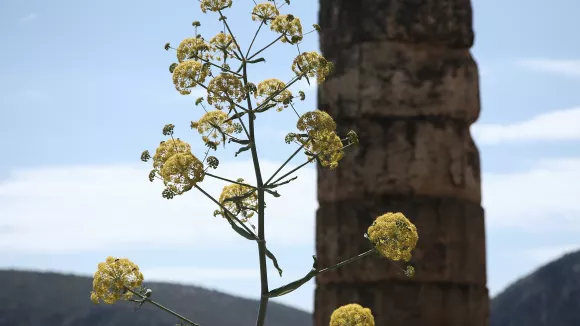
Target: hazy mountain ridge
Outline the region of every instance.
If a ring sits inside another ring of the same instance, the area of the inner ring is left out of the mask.
[[[124,326],[131,325],[148,326],[175,325],[180,320],[149,304],[145,304],[138,312],[134,312],[134,302],[119,302],[113,305],[93,304],[89,298],[93,280],[89,277],[51,273],[7,270],[9,271],[0,271],[0,326]],[[240,298],[223,293],[194,286],[154,282],[148,282],[144,285],[153,290],[153,299],[201,325],[224,326],[246,326],[255,324],[259,303],[255,300]],[[312,325],[312,318],[310,313],[276,303],[269,302],[266,325],[281,326]]]
[[[492,300],[491,305],[491,311],[490,326],[580,326],[580,250],[567,254],[539,268],[532,273],[514,282]]]
[[[132,325],[149,326],[174,325],[179,321],[170,315],[150,305],[145,305],[137,312],[133,311],[134,303],[120,302],[114,305],[95,305],[88,299],[93,280],[88,277],[50,273],[8,270],[0,272],[0,326],[122,326]],[[580,251],[575,251],[547,264],[509,286],[491,301],[491,311],[490,326],[580,326]],[[153,290],[153,299],[202,325],[223,326],[245,326],[254,325],[259,301],[241,298],[195,286],[155,282],[145,284]],[[271,326],[313,326],[312,314],[270,301],[266,325]]]

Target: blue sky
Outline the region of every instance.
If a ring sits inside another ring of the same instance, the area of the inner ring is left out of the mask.
[[[162,50],[167,41],[177,46],[182,39],[193,35],[192,21],[201,20],[203,36],[212,37],[220,28],[213,14],[202,15],[197,1],[71,1],[30,1],[0,0],[0,35],[4,49],[0,53],[0,145],[5,159],[0,160],[0,268],[51,270],[90,275],[107,255],[128,257],[140,265],[146,278],[195,284],[257,299],[259,290],[256,244],[239,239],[222,219],[212,217],[214,206],[197,192],[169,201],[160,197],[161,184],[147,181],[149,165],[138,161],[142,149],[153,150],[164,137],[160,132],[165,123],[176,124],[176,135],[191,143],[195,153],[204,150],[198,136],[189,130],[189,121],[198,119],[203,111],[192,104],[196,96],[182,96],[174,89],[168,67],[175,59],[174,53]],[[474,1],[476,44],[473,51],[480,68],[482,115],[472,130],[482,155],[484,208],[486,212],[489,289],[492,295],[521,276],[568,251],[580,248],[580,207],[578,203],[580,171],[580,46],[576,40],[575,22],[580,3],[570,0],[551,2],[532,0]],[[266,226],[269,244],[286,272],[281,280],[271,272],[271,286],[278,286],[300,277],[309,270],[314,252],[315,172],[312,167],[300,171],[298,180],[281,190],[282,198],[268,202],[270,210]],[[271,113],[258,120],[259,153],[268,175],[294,150],[282,140],[285,133],[293,130],[295,115],[289,110]],[[251,77],[256,81],[274,77],[287,81],[292,75],[289,64],[297,52],[287,44],[279,44],[264,53],[268,63],[252,66]],[[227,15],[240,42],[247,45],[257,25],[250,20],[251,0],[238,0]],[[234,160],[232,150],[220,151],[220,176],[253,178],[247,154]],[[317,20],[318,2],[293,0],[293,5],[282,10],[300,17],[306,30]],[[314,283],[310,283],[278,301],[312,311]],[[308,99],[298,106],[302,113],[316,108],[316,89],[300,84]],[[313,32],[301,44],[302,51],[318,50],[318,37]],[[203,186],[218,197],[223,183],[208,181]],[[277,37],[267,29],[257,40],[262,46]]]

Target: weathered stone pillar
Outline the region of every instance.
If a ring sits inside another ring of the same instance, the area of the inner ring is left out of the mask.
[[[329,266],[370,249],[370,245],[363,235],[374,218],[386,212],[402,212],[418,227],[419,241],[411,262],[417,273],[412,279],[407,278],[385,258],[369,257],[316,278],[315,326],[327,326],[333,310],[342,305],[355,302],[372,309],[377,326],[488,326],[489,301],[486,283],[486,261],[484,216],[481,202],[479,154],[470,134],[469,126],[479,118],[480,106],[477,66],[470,53],[474,38],[470,0],[320,0],[321,49],[324,56],[335,64],[335,72],[319,89],[319,109],[329,112],[336,119],[339,135],[345,135],[350,128],[359,134],[360,148],[348,151],[336,170],[318,169],[318,207],[316,228],[316,249],[320,267]]]

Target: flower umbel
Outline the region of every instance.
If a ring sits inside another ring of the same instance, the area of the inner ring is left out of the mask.
[[[293,62],[292,67],[293,72],[298,76],[304,74],[309,77],[316,77],[319,85],[320,84],[325,81],[326,77],[332,72],[333,68],[332,63],[326,60],[323,56],[313,50],[312,52],[305,52],[298,55]]]
[[[184,39],[179,45],[177,49],[177,58],[180,63],[187,59],[191,59],[199,61],[199,59],[209,60],[211,57],[209,54],[210,46],[201,38],[194,37]]]
[[[374,326],[375,324],[374,318],[370,309],[364,308],[358,304],[348,304],[338,308],[332,313],[330,322],[330,326]]]
[[[218,61],[220,61],[223,59],[229,58],[233,58],[235,54],[233,54],[236,50],[235,44],[231,35],[220,32],[210,40],[210,49],[218,55],[214,58]]]
[[[190,89],[204,82],[206,78],[210,71],[207,66],[197,61],[191,60],[180,62],[177,66],[173,72],[173,82],[177,90],[183,95],[187,95],[191,93]]]
[[[222,10],[226,8],[231,7],[232,3],[232,0],[201,0],[201,4],[200,6],[203,13],[205,13],[209,10],[210,11],[216,12],[220,10]]]
[[[415,247],[418,241],[418,237],[417,230],[414,224],[409,221],[402,213],[387,213],[378,217],[368,229],[368,237],[371,242],[376,248],[381,255],[394,261],[402,260],[406,262],[410,260],[411,256],[411,252]]]
[[[344,154],[343,149],[343,145],[338,135],[333,131],[324,130],[312,133],[310,141],[306,145],[307,150],[313,154],[317,155],[320,164],[324,167],[328,167],[332,170],[338,166],[338,162],[342,159]],[[304,142],[301,137],[299,141]]]
[[[196,122],[191,122],[191,128],[197,130],[201,134],[205,136],[216,146],[220,144],[224,139],[225,134],[231,135],[232,134],[241,132],[241,126],[231,121],[225,121],[228,119],[228,115],[224,112],[219,110],[215,110],[206,113]]]
[[[241,213],[244,218],[240,221],[244,222],[251,218],[258,209],[258,196],[256,191],[252,191],[251,187],[237,184],[232,184],[224,187],[220,196],[219,201],[220,203],[236,216]],[[222,210],[220,214],[225,217],[226,212]],[[240,178],[236,181],[242,183],[244,180]]]
[[[254,8],[252,12],[252,20],[254,21],[258,21],[256,20],[262,21],[266,23],[269,21],[274,20],[279,14],[279,12],[275,5],[271,3],[264,3],[260,4],[257,4]]]
[[[258,98],[258,96],[266,98],[283,89],[279,94],[273,97],[270,101],[280,104],[277,110],[280,111],[288,106],[293,97],[292,92],[289,90],[283,88],[287,85],[278,79],[272,78],[263,81],[258,84],[256,93],[254,93],[254,97]],[[262,104],[262,102],[257,102],[258,106]]]
[[[190,152],[178,153],[173,155],[166,161],[161,170],[160,174],[164,181],[164,184],[169,187],[178,195],[182,194],[189,190],[199,182],[203,181],[205,174],[203,165],[199,159]]]
[[[302,30],[302,26],[299,18],[297,18],[292,15],[277,15],[273,20],[271,24],[271,30],[279,33],[283,35],[283,38],[280,40],[284,43],[289,42],[287,43],[294,44],[299,43],[303,37]]]
[[[115,259],[114,257],[108,257],[105,262],[98,263],[98,268],[94,275],[93,282],[93,290],[91,293],[91,301],[97,304],[102,300],[105,304],[112,304],[119,300],[127,300],[132,298],[133,294],[126,289],[135,289],[142,285],[143,275],[139,270],[138,266],[126,258]]]
[[[216,77],[209,83],[208,88],[207,102],[220,110],[224,109],[227,102],[227,108],[232,109],[235,107],[234,101],[238,103],[245,99],[245,90],[241,81],[235,75],[228,73],[222,73]]]
[[[336,124],[332,117],[328,113],[324,111],[319,110],[315,110],[303,114],[299,119],[297,123],[297,129],[301,131],[307,132],[312,137],[311,133],[323,131],[336,131]]]

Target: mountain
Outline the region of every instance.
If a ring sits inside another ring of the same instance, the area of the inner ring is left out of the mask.
[[[178,323],[177,319],[147,303],[136,313],[133,309],[134,303],[120,302],[113,305],[95,305],[88,299],[92,286],[92,278],[51,273],[16,271],[0,271],[0,326],[128,326],[132,325],[147,326],[172,326]],[[575,251],[547,264],[512,284],[491,300],[491,311],[490,326],[580,326],[580,251]],[[197,287],[164,283],[152,282],[145,285],[153,290],[153,299],[166,306],[185,315],[200,325],[223,326],[243,326],[254,325],[259,302]],[[267,326],[313,326],[312,314],[279,304],[270,302],[266,322]]]
[[[580,250],[566,255],[541,267],[532,273],[518,280],[491,300],[491,311],[490,326],[580,326]]]
[[[109,305],[102,304],[96,305],[90,301],[90,292],[92,288],[92,279],[88,277],[50,273],[4,270],[0,271],[0,326],[128,326],[132,325],[147,326],[172,326],[179,323],[178,319],[150,304],[146,304],[138,311],[134,312],[134,303],[125,301]],[[145,285],[153,291],[152,299],[201,325],[222,326],[246,326],[255,324],[259,304],[257,300],[245,299],[198,287],[164,283],[152,282]],[[267,326],[312,326],[312,314],[276,303],[270,301],[266,321]]]

